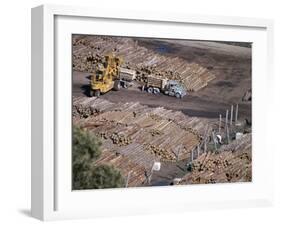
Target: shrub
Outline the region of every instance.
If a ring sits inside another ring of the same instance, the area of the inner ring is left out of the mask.
[[[99,165],[101,166],[96,166],[92,169],[87,171],[82,171],[77,175],[80,179],[78,183],[76,183],[77,190],[78,189],[96,189],[109,188],[113,188],[124,187],[125,183],[121,173],[112,166],[106,165]]]
[[[108,188],[123,187],[125,183],[122,177],[121,173],[112,166],[105,165],[95,166],[94,161],[100,157],[101,153],[101,148],[100,150],[101,143],[98,139],[87,131],[85,131],[78,127],[73,127],[73,142],[72,165],[72,183],[73,189],[87,189]]]

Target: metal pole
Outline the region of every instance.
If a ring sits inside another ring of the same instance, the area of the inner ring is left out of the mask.
[[[236,108],[235,119],[235,125],[237,123],[238,119],[238,104],[236,104]]]
[[[233,105],[231,105],[231,109],[230,120],[230,125],[232,125],[233,117]]]
[[[228,126],[226,127],[227,133],[227,137],[228,145],[230,143],[229,132]]]
[[[200,147],[198,143],[197,148],[197,159],[199,157],[200,151]]]
[[[194,157],[193,154],[193,149],[191,152],[191,162],[192,162]]]
[[[218,133],[220,134],[221,130],[221,125],[222,115],[220,113],[219,118],[219,129]]]
[[[225,126],[225,131],[228,123],[228,110],[227,108],[226,113]]]

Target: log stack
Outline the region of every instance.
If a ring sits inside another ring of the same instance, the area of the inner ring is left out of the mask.
[[[142,166],[133,162],[127,157],[123,155],[121,155],[115,152],[109,151],[103,151],[101,157],[93,164],[98,165],[109,165],[113,166],[118,169],[121,173],[124,179],[126,180],[129,174],[130,174],[128,182],[128,187],[136,187],[145,185],[147,181],[146,173],[146,169]]]
[[[216,183],[231,182],[250,182],[252,179],[252,165],[251,142],[251,134],[244,134],[243,137],[235,141],[228,145],[224,145],[219,149],[218,153],[207,152],[199,156],[200,157],[192,162],[192,169],[190,173],[186,174],[181,180],[180,184]]]
[[[93,73],[96,69],[98,64],[103,63],[105,55],[113,52],[117,55],[123,57],[125,61],[123,67],[135,70],[137,73],[136,79],[141,82],[146,82],[148,74],[153,74],[165,78],[180,81],[188,91],[197,91],[203,88],[211,81],[216,78],[214,74],[213,74],[207,69],[195,63],[189,62],[184,59],[160,54],[155,51],[139,45],[133,38],[116,37],[94,36],[85,36],[75,35],[73,39],[73,70]]]
[[[79,106],[90,110],[95,113],[88,117],[83,117],[79,116],[73,117],[73,123],[85,128],[103,139],[103,150],[113,150],[125,156],[129,157],[134,162],[149,169],[154,161],[170,161],[174,162],[178,160],[189,159],[191,150],[195,148],[200,142],[205,129],[206,120],[187,116],[180,112],[165,109],[161,107],[153,108],[137,103],[112,103],[106,100],[99,98],[76,97],[73,100],[73,109]]]

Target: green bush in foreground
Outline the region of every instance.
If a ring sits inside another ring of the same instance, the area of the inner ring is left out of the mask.
[[[105,165],[95,166],[93,162],[100,157],[101,153],[100,147],[101,143],[96,137],[78,127],[73,127],[73,150],[72,157],[73,185],[73,189],[92,189],[109,188],[124,187],[124,180],[120,172],[112,166]]]
[[[91,170],[82,172],[77,175],[80,179],[76,185],[78,187],[75,189],[96,189],[109,188],[113,188],[124,187],[124,180],[120,172],[113,167],[114,166],[104,165],[100,165],[102,166],[97,166],[95,167]]]

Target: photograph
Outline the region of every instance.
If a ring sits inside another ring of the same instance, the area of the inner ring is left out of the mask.
[[[252,43],[235,41],[175,39],[148,37],[133,37],[86,34],[72,34],[72,72],[72,190],[143,187],[168,186],[195,186],[195,184],[252,183]]]

